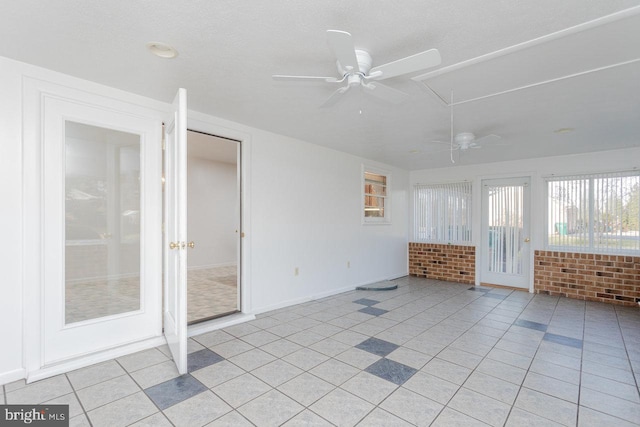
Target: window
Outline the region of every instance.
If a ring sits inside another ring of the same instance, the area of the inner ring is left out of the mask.
[[[470,243],[472,236],[471,232],[472,214],[472,184],[468,182],[431,185],[416,185],[414,189],[414,239],[418,242],[451,243]]]
[[[390,183],[390,174],[368,168],[363,167],[363,197],[364,201],[363,210],[364,215],[363,219],[365,223],[390,223],[390,205],[389,201]]]
[[[640,171],[552,177],[547,177],[547,248],[585,252],[608,253],[627,253],[640,251]]]

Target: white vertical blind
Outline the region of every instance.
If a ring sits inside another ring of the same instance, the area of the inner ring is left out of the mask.
[[[414,189],[414,240],[418,242],[453,243],[471,243],[472,186],[471,182],[460,182],[447,184],[427,185],[417,184]]]
[[[494,272],[512,274],[522,274],[523,262],[521,254],[523,238],[522,234],[523,230],[524,189],[522,185],[514,185],[504,186],[488,186],[488,219],[489,223],[487,240],[489,244],[489,271]]]
[[[563,249],[584,252],[592,251],[599,253],[624,253],[640,251],[640,171],[547,177],[547,247],[553,249]]]

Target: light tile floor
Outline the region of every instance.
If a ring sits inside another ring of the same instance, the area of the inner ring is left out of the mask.
[[[159,347],[30,384],[19,381],[1,387],[5,403],[69,403],[73,426],[279,426],[429,426],[623,426],[640,425],[640,309],[607,305],[499,289],[478,288],[423,279],[402,278],[396,291],[355,291],[263,314],[253,321],[194,337],[189,343],[191,373],[179,377],[165,347]]]

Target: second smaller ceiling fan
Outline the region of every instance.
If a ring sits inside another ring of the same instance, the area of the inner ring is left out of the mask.
[[[433,143],[444,144],[451,144],[450,149],[464,151],[474,148],[475,149],[480,148],[485,145],[497,143],[502,139],[499,135],[491,134],[478,138],[476,138],[475,134],[471,132],[462,132],[455,135],[452,142],[434,140]]]

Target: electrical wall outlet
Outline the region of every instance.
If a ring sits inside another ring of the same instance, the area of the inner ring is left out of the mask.
[[[350,268],[350,261],[347,261],[347,268]]]
[[[294,272],[294,276],[298,276],[299,274],[299,268],[297,267],[295,267]]]

